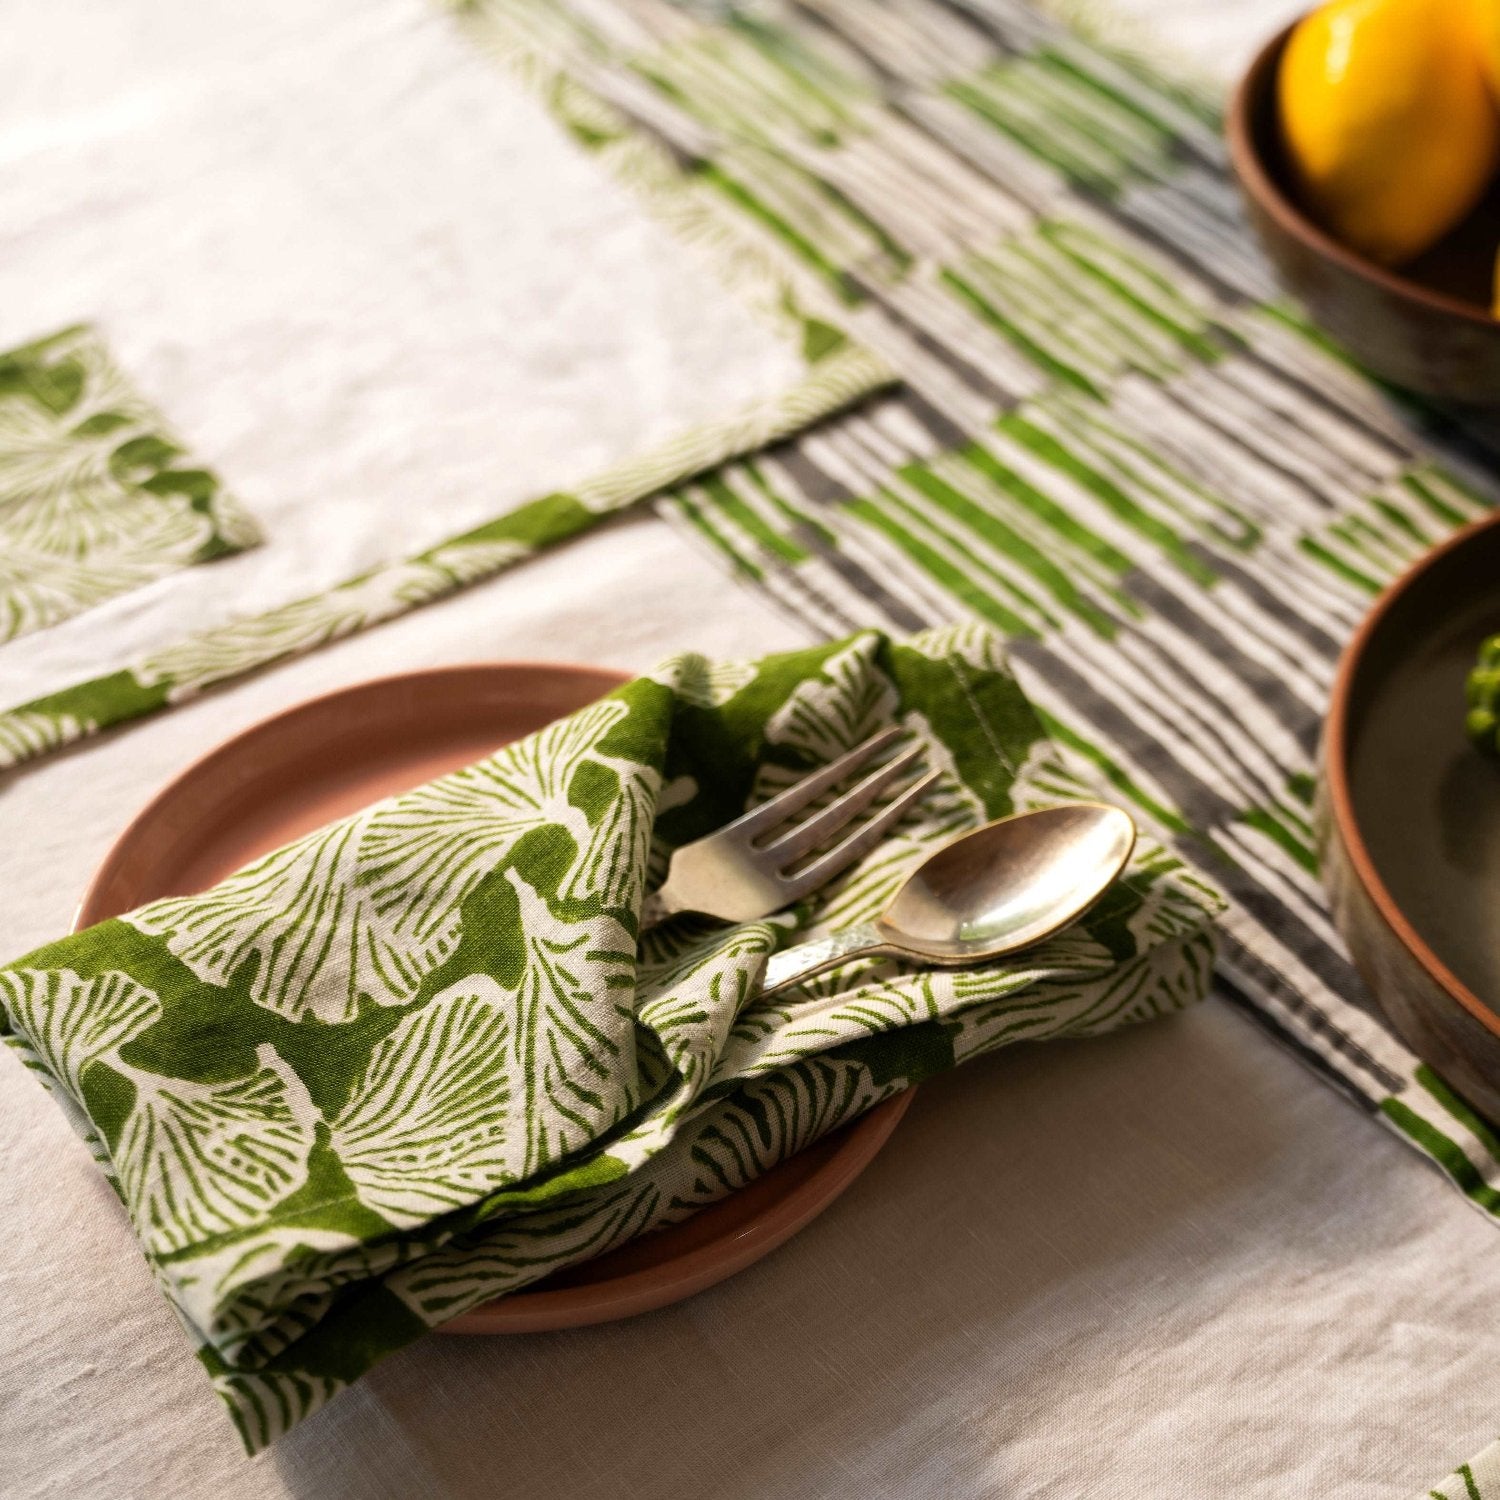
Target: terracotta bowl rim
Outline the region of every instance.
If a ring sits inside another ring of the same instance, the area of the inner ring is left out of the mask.
[[[1224,122],[1232,166],[1246,192],[1280,227],[1306,248],[1381,289],[1429,311],[1456,318],[1490,331],[1500,328],[1500,320],[1471,303],[1417,283],[1359,254],[1330,236],[1293,203],[1271,173],[1256,146],[1251,125],[1255,103],[1264,89],[1275,86],[1272,74],[1293,30],[1305,16],[1306,12],[1273,35],[1257,53],[1234,89]]]
[[[601,696],[632,680],[629,673],[616,668],[572,662],[528,658],[483,660],[422,666],[405,671],[387,672],[317,692],[285,706],[236,730],[200,753],[172,774],[122,826],[89,880],[73,912],[69,931],[74,932],[98,920],[95,910],[115,878],[125,850],[140,827],[158,818],[162,807],[180,794],[183,787],[211,773],[214,765],[242,741],[270,739],[308,711],[325,705],[335,699],[388,692],[393,684],[414,679],[465,678],[482,681],[500,667],[518,672],[597,679],[602,683]]]
[[[1408,920],[1380,876],[1363,837],[1355,810],[1349,773],[1349,721],[1355,680],[1371,641],[1396,604],[1418,582],[1479,533],[1500,528],[1500,512],[1467,525],[1423,555],[1379,596],[1340,657],[1325,722],[1322,759],[1323,785],[1328,813],[1350,866],[1376,912],[1395,937],[1435,983],[1491,1034],[1500,1040],[1500,1013],[1488,1006],[1448,968]]]

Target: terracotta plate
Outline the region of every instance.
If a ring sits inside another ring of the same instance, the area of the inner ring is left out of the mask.
[[[380,798],[474,761],[607,692],[625,679],[604,669],[556,664],[504,663],[435,669],[373,681],[309,701],[250,728],[211,751],[164,788],[125,829],[99,869],[81,904],[74,926],[89,925],[158,897],[202,890],[272,848]],[[443,1329],[454,1333],[514,1333],[555,1329],[615,1319],[663,1306],[705,1289],[760,1259],[809,1222],[847,1187],[885,1143],[910,1102],[904,1093],[775,1169],[739,1193],[686,1221],[458,1318]]]

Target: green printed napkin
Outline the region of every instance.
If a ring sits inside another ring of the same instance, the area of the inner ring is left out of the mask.
[[[486,760],[308,835],[198,896],[167,899],[56,942],[0,970],[6,1037],[70,1114],[118,1191],[161,1288],[179,1312],[252,1452],[270,1442],[390,1352],[459,1313],[704,1206],[905,1086],[1008,1041],[1095,1033],[1179,1007],[1203,995],[1211,969],[1216,896],[1158,846],[1141,847],[1126,878],[1082,923],[1010,966],[928,973],[865,960],[763,1004],[756,991],[766,956],[788,940],[867,920],[932,846],[1014,809],[1092,793],[1047,739],[986,630],[964,625],[897,644],[874,632],[798,653],[724,666],[686,655]],[[641,936],[637,917],[673,846],[703,835],[893,720],[922,740],[941,781],[896,837],[798,913],[736,927],[683,917]]]
[[[259,541],[258,528],[209,471],[185,461],[183,450],[165,431],[160,415],[142,398],[111,359],[97,332],[80,325],[0,355],[0,642],[55,623],[177,569],[243,549]]]
[[[1429,1500],[1490,1500],[1500,1492],[1500,1440],[1486,1447],[1474,1460],[1461,1465],[1438,1486],[1428,1492]]]

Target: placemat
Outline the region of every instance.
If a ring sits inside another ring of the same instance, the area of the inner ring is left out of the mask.
[[[160,416],[115,363],[99,333],[78,325],[0,354],[0,643],[48,626],[178,569],[239,551],[260,541],[258,527],[212,471],[193,463]]]
[[[703,420],[691,418],[639,442],[641,451],[600,473],[590,460],[557,491],[533,497],[504,486],[513,440],[499,424],[493,434],[493,470],[506,497],[487,506],[477,495],[456,508],[464,523],[372,548],[362,536],[332,552],[360,557],[361,567],[321,575],[318,588],[239,589],[235,573],[201,614],[165,618],[157,632],[135,631],[102,670],[86,640],[58,659],[72,665],[32,675],[25,690],[7,694],[0,683],[0,771],[116,724],[180,702],[207,687],[348,635],[503,571],[535,553],[576,536],[671,484],[784,436],[887,385],[895,378],[886,363],[848,338],[830,319],[838,302],[819,288],[801,291],[720,196],[648,142],[633,137],[606,151],[609,164],[698,261],[736,296],[784,349],[786,374],[749,402],[740,397]],[[367,415],[357,430],[339,432],[336,419],[326,440],[330,462],[380,438]],[[491,82],[486,62],[449,34],[446,67],[469,64],[481,90]],[[443,79],[443,62],[418,56],[413,90],[435,92]],[[647,346],[636,351],[641,366],[614,373],[614,379],[651,381],[651,363],[664,352]],[[489,409],[481,360],[463,417]],[[446,497],[416,489],[411,508],[446,514]],[[351,526],[365,526],[377,543],[384,534],[378,511],[365,518],[348,505]],[[242,367],[250,386],[270,372],[257,350]],[[250,409],[274,408],[274,397],[248,389],[240,397]],[[380,44],[387,49],[418,46],[417,39],[393,29]],[[430,30],[453,31],[449,18],[432,13]],[[559,315],[557,338],[565,341],[569,318]],[[447,482],[439,470],[429,482],[439,492]],[[309,507],[320,505],[316,489],[301,499]],[[639,289],[611,287],[617,301]],[[575,349],[567,357],[585,361],[589,351]],[[93,671],[80,681],[80,661]],[[352,326],[344,337],[360,343]]]

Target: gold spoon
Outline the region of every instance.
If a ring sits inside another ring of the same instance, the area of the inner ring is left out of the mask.
[[[1119,808],[1097,803],[1073,803],[1018,814],[971,831],[937,850],[909,875],[880,918],[773,955],[767,964],[761,997],[798,984],[814,974],[857,958],[881,955],[926,965],[957,967],[988,963],[1039,943],[1075,921],[1104,894],[1126,865],[1137,835],[1133,819]]]

